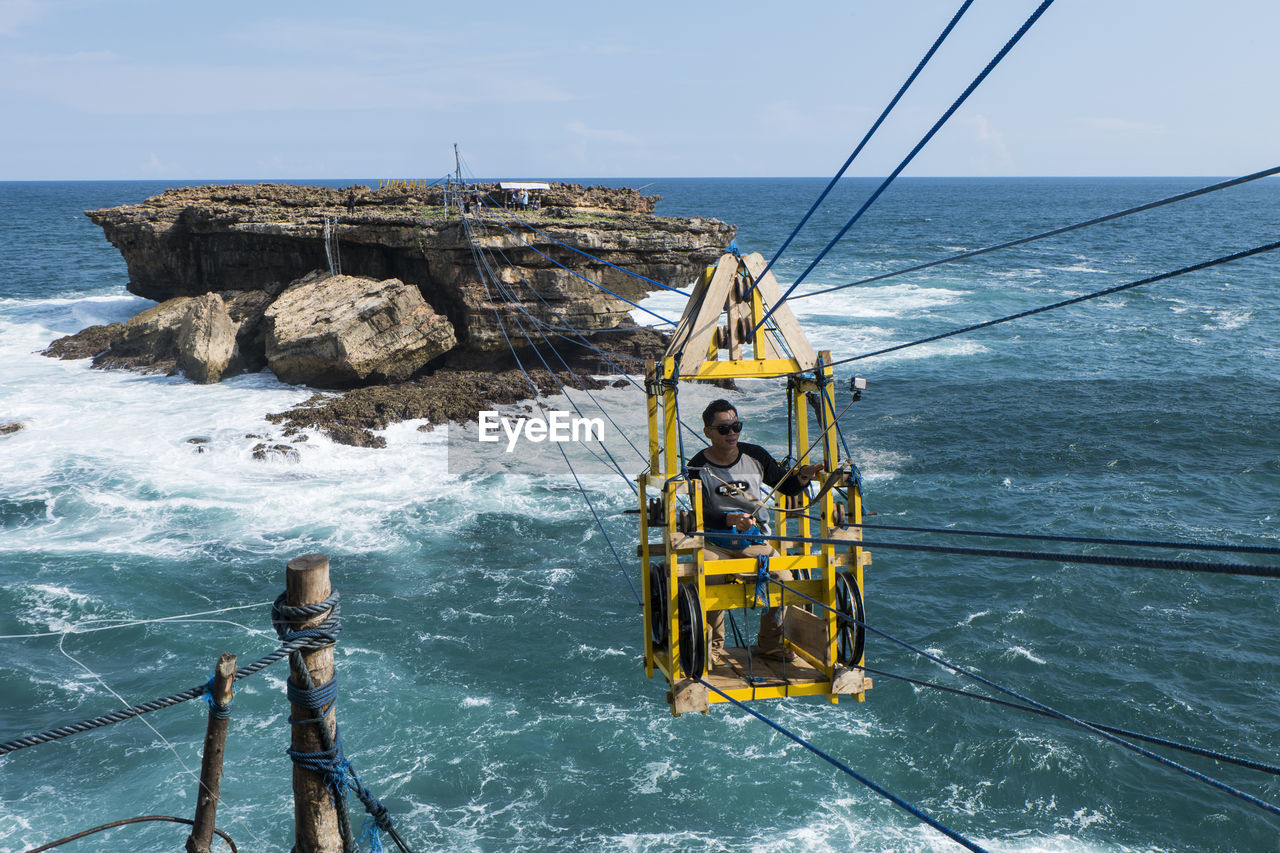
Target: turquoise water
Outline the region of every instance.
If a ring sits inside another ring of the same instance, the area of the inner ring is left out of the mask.
[[[0,183],[0,420],[25,423],[0,449],[0,741],[112,710],[201,683],[223,650],[250,661],[274,647],[265,605],[282,589],[285,562],[305,552],[328,553],[343,600],[339,713],[346,751],[417,850],[950,850],[958,847],[759,723],[721,704],[708,715],[670,718],[661,682],[643,678],[640,617],[630,588],[558,455],[446,474],[446,431],[393,426],[385,450],[348,449],[313,435],[293,462],[252,460],[250,435],[279,435],[262,417],[310,396],[261,373],[202,388],[176,378],[103,372],[34,355],[56,336],[132,315],[150,304],[126,293],[124,263],[81,210],[142,200],[164,183]],[[1280,545],[1280,441],[1280,259],[1264,256],[840,368],[869,378],[869,389],[842,421],[876,522],[1099,536]],[[878,551],[866,578],[869,623],[1071,714],[1274,763],[1279,745],[1276,581]],[[1277,820],[1256,808],[1055,722],[879,678],[866,703],[760,702],[760,711],[992,850],[1278,850]],[[1097,228],[792,305],[813,342],[843,358],[1270,242],[1280,226],[1280,183],[1270,179]],[[22,850],[99,823],[142,814],[191,814],[206,709],[188,703],[135,720],[0,758],[0,850]],[[839,283],[1070,223],[1212,182],[1208,179],[909,180],[897,183],[799,290]],[[219,824],[245,849],[286,849],[292,840],[284,672],[277,667],[242,683],[231,728]],[[823,185],[817,180],[631,180],[663,195],[659,213],[716,217],[739,224],[738,246],[771,255]],[[635,579],[633,495],[615,474],[584,464],[583,483],[627,572]],[[846,180],[777,267],[785,287],[875,184]],[[751,438],[782,452],[787,439],[779,385],[763,382],[734,395]],[[616,431],[643,437],[642,394],[612,387],[597,396],[618,420],[608,444],[630,473],[642,464]],[[866,647],[870,666],[965,687],[957,678],[873,636]],[[1175,754],[1174,758],[1273,803],[1280,798],[1274,778]],[[179,826],[118,829],[111,843],[170,850],[186,837]],[[86,633],[88,629],[243,605],[248,609]],[[680,299],[657,294],[644,305],[673,318]],[[689,390],[688,418],[713,395]]]

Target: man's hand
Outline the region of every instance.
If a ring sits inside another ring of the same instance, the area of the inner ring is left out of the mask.
[[[811,480],[820,475],[825,471],[824,463],[816,463],[818,464],[802,466],[797,470],[797,475],[802,485],[807,485]]]
[[[726,515],[726,520],[730,527],[740,532],[748,530],[753,526],[754,520],[753,516],[744,512],[731,512]]]

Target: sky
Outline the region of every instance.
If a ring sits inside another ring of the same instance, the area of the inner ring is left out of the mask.
[[[960,5],[960,0],[870,0],[766,2],[484,2],[185,2],[142,0],[0,0],[0,180],[203,180],[436,178],[453,168],[456,142],[472,177],[783,177],[833,175]],[[905,176],[1232,176],[1277,165],[1280,4],[1273,0],[1058,0],[907,168]],[[881,177],[892,170],[1037,6],[1039,0],[978,0],[848,174]]]

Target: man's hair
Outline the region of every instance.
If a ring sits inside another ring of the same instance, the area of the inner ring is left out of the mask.
[[[728,401],[724,399],[718,399],[711,402],[702,413],[705,428],[711,427],[715,419],[716,415],[722,412],[731,411],[737,414],[736,407]]]

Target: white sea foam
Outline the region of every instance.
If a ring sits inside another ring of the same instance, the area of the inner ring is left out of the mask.
[[[867,361],[880,363],[904,360],[913,360],[942,357],[951,358],[985,353],[990,351],[988,347],[971,339],[964,339],[958,337],[915,346],[877,356]],[[887,341],[882,346],[888,347],[907,341]]]
[[[24,429],[5,438],[0,459],[0,481],[7,497],[45,499],[51,522],[0,532],[0,551],[77,551],[182,556],[211,542],[234,541],[271,550],[283,539],[312,536],[352,550],[377,551],[397,544],[384,523],[409,507],[429,503],[454,479],[444,472],[448,429],[420,433],[417,423],[399,423],[383,432],[389,447],[378,452],[339,445],[318,434],[295,444],[296,462],[278,455],[255,460],[252,449],[261,441],[292,444],[264,416],[307,399],[311,390],[284,385],[266,373],[234,377],[213,386],[199,386],[182,378],[91,370],[86,361],[58,361],[33,353],[48,342],[50,331],[31,324],[8,323],[0,343],[0,357],[7,368],[0,380],[0,415],[24,423]],[[118,310],[132,301],[95,299],[92,304]]]
[[[1027,649],[1021,646],[1015,645],[1008,648],[1008,652],[1012,655],[1022,657],[1034,663],[1042,665],[1046,663],[1044,659],[1037,656]]]
[[[1108,270],[1090,266],[1086,264],[1076,264],[1074,265],[1049,267],[1054,271],[1069,272],[1104,273]]]
[[[788,302],[801,324],[808,319],[819,319],[825,315],[853,319],[911,317],[924,311],[957,303],[968,295],[966,291],[941,287],[924,287],[914,284],[854,287],[812,299],[798,299]]]
[[[1239,328],[1249,324],[1254,315],[1254,311],[1243,309],[1218,309],[1210,312],[1211,322],[1205,325],[1205,329],[1216,329],[1229,330]]]
[[[901,284],[852,288],[811,299],[803,298],[806,292],[819,289],[825,285],[805,286],[785,303],[807,329],[810,321],[821,322],[824,318],[859,319],[911,317],[923,311],[957,303],[967,295],[967,291],[944,287],[926,287],[905,283]],[[658,291],[637,303],[643,308],[677,322],[687,305],[687,297],[668,291]],[[631,309],[632,319],[643,325],[653,325],[660,322],[653,315],[638,309]]]

